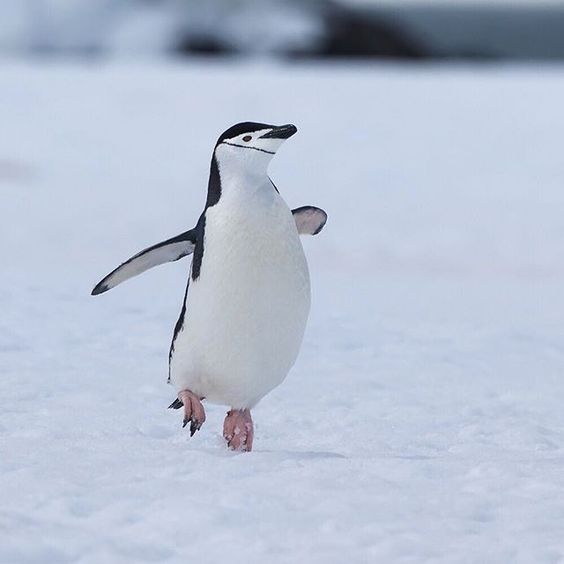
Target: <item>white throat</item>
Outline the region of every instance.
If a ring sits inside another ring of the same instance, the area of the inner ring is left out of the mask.
[[[221,198],[233,199],[231,198],[246,199],[255,195],[257,191],[264,189],[273,190],[267,172],[268,167],[273,155],[250,148],[233,148],[224,144],[217,147],[215,154],[218,166],[221,185]]]
[[[268,167],[275,153],[268,152],[251,147],[238,146],[226,143],[219,144],[215,151],[216,160],[220,169],[224,174],[254,177],[266,176]]]

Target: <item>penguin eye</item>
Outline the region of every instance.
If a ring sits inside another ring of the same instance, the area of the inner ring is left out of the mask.
[[[243,141],[247,142],[251,141],[252,137],[253,136],[248,135],[244,137],[243,136]]]

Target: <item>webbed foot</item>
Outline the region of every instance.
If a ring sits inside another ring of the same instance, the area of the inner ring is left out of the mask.
[[[204,408],[201,402],[202,399],[189,390],[183,390],[178,393],[178,398],[168,407],[174,409],[178,409],[183,406],[184,408],[183,428],[190,422],[190,436],[193,436],[201,427],[205,421],[206,417]]]
[[[247,451],[252,451],[253,436],[254,432],[253,427],[253,423],[249,409],[233,409],[228,412],[224,422],[223,433],[228,445],[232,450]]]

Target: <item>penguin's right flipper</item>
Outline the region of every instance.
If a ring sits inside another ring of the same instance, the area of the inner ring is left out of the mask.
[[[299,234],[317,235],[323,228],[327,220],[327,213],[323,210],[314,206],[304,206],[291,210],[294,217]]]
[[[166,262],[173,262],[193,253],[195,247],[197,234],[195,228],[152,246],[138,253],[126,261],[101,280],[92,290],[91,295],[97,295],[105,292],[109,290],[128,279],[138,275],[149,269]]]

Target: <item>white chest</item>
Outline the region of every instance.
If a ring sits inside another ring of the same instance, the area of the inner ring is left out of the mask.
[[[180,387],[189,387],[214,402],[225,403],[234,407],[249,407],[281,382],[295,361],[300,348],[309,311],[310,289],[308,268],[292,214],[285,203],[269,184],[254,191],[226,193],[215,206],[208,208],[206,215],[204,250],[199,279],[190,283],[186,305],[185,327],[177,338],[171,370],[172,381]]]

